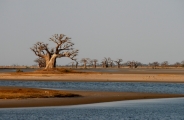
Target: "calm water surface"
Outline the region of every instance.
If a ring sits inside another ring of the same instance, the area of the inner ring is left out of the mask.
[[[1,79],[0,84],[0,86],[22,86],[27,87],[46,88],[57,89],[76,90],[87,90],[106,91],[116,91],[133,92],[140,92],[159,93],[171,93],[184,94],[184,83],[149,83],[139,82],[71,82],[53,81],[12,81],[2,81]]]
[[[84,105],[80,105],[65,107],[53,107],[31,108],[22,108],[4,109],[0,109],[0,120],[51,120],[49,119],[58,120],[145,120],[143,119],[150,120],[184,120],[184,98],[173,98],[171,99],[161,99],[139,100],[125,101],[104,103],[96,104]],[[22,86],[26,87],[47,88],[57,89],[78,90],[89,90],[116,91],[139,92],[164,93],[173,93],[184,94],[184,84],[182,83],[141,83],[125,82],[127,83],[117,82],[56,82],[26,81],[0,81],[0,86]]]
[[[57,120],[183,120],[184,118],[184,113],[183,115],[184,107],[184,98],[173,98],[171,99],[166,99],[144,100],[138,100],[126,101],[114,102],[97,104],[83,105],[79,105],[67,107],[56,107],[34,108],[28,108],[4,109],[0,109],[0,120],[52,120],[50,119]]]

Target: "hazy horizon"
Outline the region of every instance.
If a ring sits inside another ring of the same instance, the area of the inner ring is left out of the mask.
[[[184,60],[183,50],[184,36],[184,0],[99,0],[79,0],[75,1],[71,0],[27,0],[18,0],[14,1],[8,0],[0,0],[0,42],[1,40],[0,49],[0,53],[1,57],[0,61],[0,65],[34,65],[34,60],[38,57],[29,49],[38,41],[50,44],[48,48],[53,48],[54,44],[48,39],[55,34],[64,34],[72,38],[71,41],[75,43],[74,48],[79,49],[79,54],[76,58],[80,59],[85,58],[97,59],[100,61],[105,57],[111,57],[111,59],[116,60],[119,58],[123,59],[123,62],[135,60],[145,64],[156,61],[160,62],[167,61],[171,64],[176,62],[180,62]],[[57,64],[61,65],[65,65],[71,62],[70,58],[57,58]]]

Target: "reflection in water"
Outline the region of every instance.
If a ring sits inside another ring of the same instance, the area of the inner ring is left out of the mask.
[[[38,119],[44,120],[48,119],[48,120],[52,119],[57,120],[121,120],[119,119],[126,120],[133,120],[137,119],[139,120],[146,119],[153,120],[157,119],[174,120],[179,120],[184,119],[183,110],[184,112],[184,98],[174,98],[170,99],[165,99],[143,100],[138,100],[126,101],[116,102],[104,103],[85,105],[81,105],[66,107],[56,107],[34,108],[28,108],[4,109],[0,109],[0,116],[1,116],[0,120],[34,120]]]

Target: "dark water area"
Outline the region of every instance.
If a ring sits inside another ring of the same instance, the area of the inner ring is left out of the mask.
[[[1,80],[0,82],[0,86],[21,86],[25,87],[44,88],[55,89],[74,90],[84,90],[101,91],[105,91],[124,92],[137,92],[156,93],[165,93],[180,94],[184,94],[184,83],[163,83],[139,82],[72,82],[54,81],[8,81],[10,80],[6,81]]]
[[[52,120],[50,119],[57,120],[184,120],[184,98],[169,98],[167,99],[157,99],[139,100],[121,101],[117,102],[99,103],[95,104],[79,105],[60,107],[46,107],[24,108],[12,108],[0,109],[0,120]],[[50,81],[6,81],[0,80],[0,86],[17,86],[28,87],[43,88],[73,90],[82,90],[105,91],[111,91],[134,92],[139,92],[160,93],[184,94],[184,83],[159,83],[127,82],[72,82]]]

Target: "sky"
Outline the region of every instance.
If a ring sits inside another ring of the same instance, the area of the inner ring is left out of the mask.
[[[37,57],[30,49],[37,41],[48,43],[50,48],[54,48],[55,44],[48,40],[55,34],[64,34],[67,36],[72,38],[71,41],[75,44],[74,49],[80,49],[77,58],[79,62],[83,58],[98,59],[99,63],[104,57],[111,57],[112,60],[123,59],[123,63],[134,60],[145,64],[156,61],[160,62],[167,61],[171,64],[176,62],[180,62],[184,60],[184,0],[0,0],[0,65],[31,65],[35,64],[34,61]],[[70,64],[71,60],[68,58],[60,58],[56,60],[58,65],[63,65]]]

